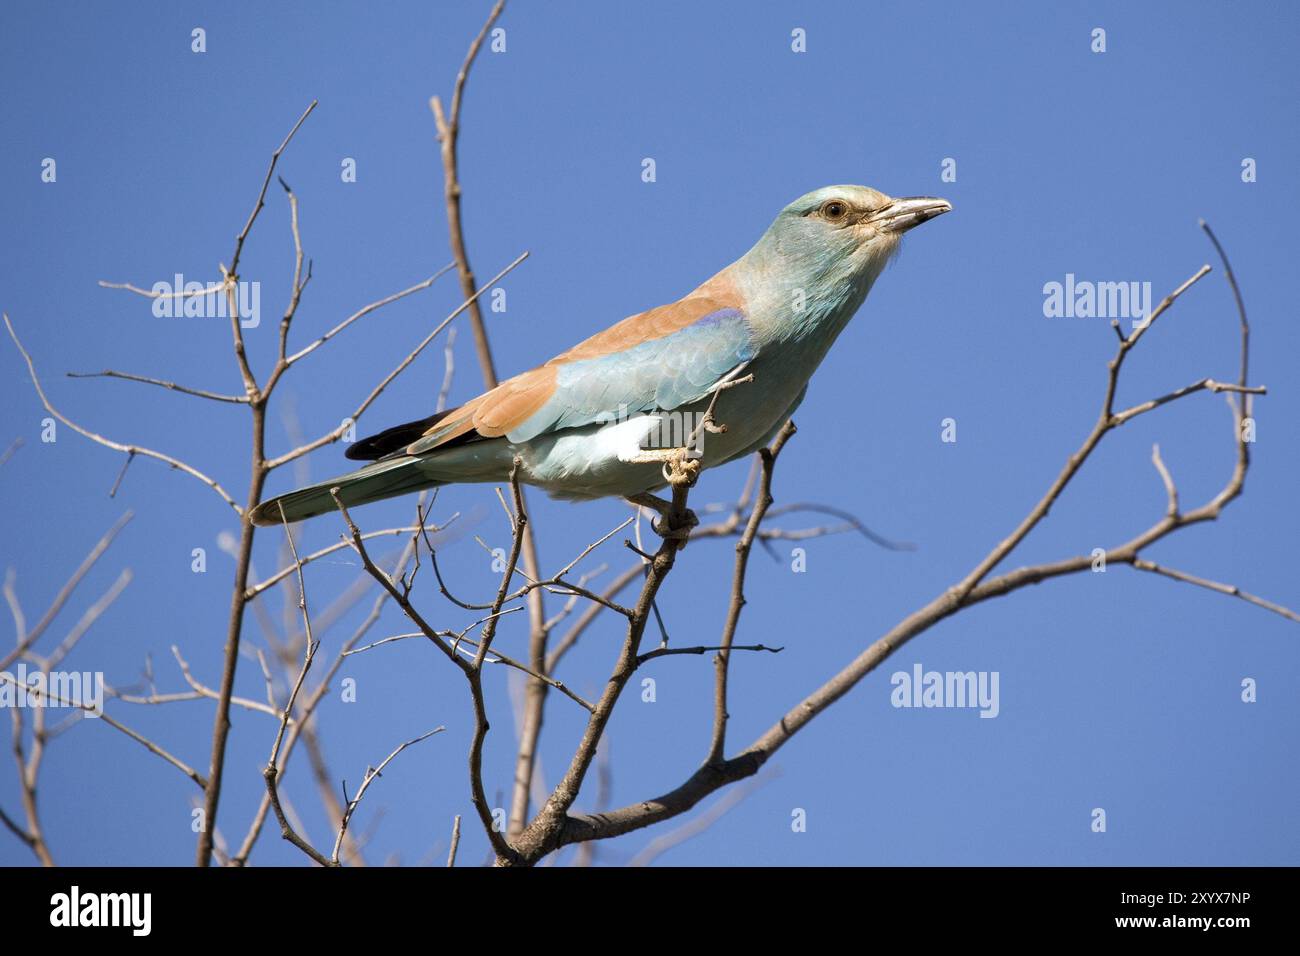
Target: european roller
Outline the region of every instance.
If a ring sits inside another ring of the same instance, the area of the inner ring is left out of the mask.
[[[628,317],[535,368],[514,377],[458,407],[388,429],[350,445],[346,457],[374,462],[347,474],[262,502],[251,515],[261,525],[300,520],[336,509],[330,489],[349,507],[450,483],[507,482],[518,461],[516,478],[560,498],[580,500],[619,495],[641,505],[662,506],[652,492],[666,484],[663,464],[645,451],[680,444],[707,412],[726,430],[699,433],[693,456],[701,469],[718,466],[764,447],[799,407],[814,373],[897,249],[904,232],[952,209],[947,201],[935,198],[892,198],[868,186],[838,185],[811,191],[788,205],[747,253],[678,301]]]

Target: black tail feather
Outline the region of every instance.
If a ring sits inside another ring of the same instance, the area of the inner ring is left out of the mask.
[[[421,419],[397,425],[351,444],[345,451],[345,457],[354,460],[377,460],[395,452],[399,452],[425,434],[428,430],[459,409],[449,409]]]

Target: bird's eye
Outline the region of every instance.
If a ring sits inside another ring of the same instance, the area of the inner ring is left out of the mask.
[[[838,221],[843,219],[849,212],[849,207],[847,203],[842,200],[836,199],[831,199],[824,203],[821,208],[821,214],[827,219],[831,221]]]

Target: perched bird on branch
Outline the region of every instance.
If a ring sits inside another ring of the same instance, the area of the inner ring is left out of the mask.
[[[650,493],[666,484],[663,451],[688,444],[699,469],[713,467],[756,451],[770,441],[802,402],[810,378],[899,246],[903,232],[952,209],[947,201],[935,198],[892,198],[865,186],[840,185],[815,190],[788,204],[749,252],[678,301],[627,318],[539,366],[512,378],[461,406],[391,428],[352,444],[345,455],[373,463],[347,474],[260,503],[251,516],[258,525],[299,520],[335,510],[332,488],[346,507],[449,483],[508,481],[518,459],[517,479],[568,500],[618,496],[664,511],[665,503]]]

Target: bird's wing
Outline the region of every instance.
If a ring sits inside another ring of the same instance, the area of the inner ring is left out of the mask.
[[[508,380],[453,411],[388,431],[392,438],[357,452],[421,454],[456,441],[504,436],[513,442],[524,442],[550,432],[602,422],[653,409],[670,410],[701,399],[756,356],[751,330],[735,296],[711,283],[678,302],[629,317],[536,368]]]

